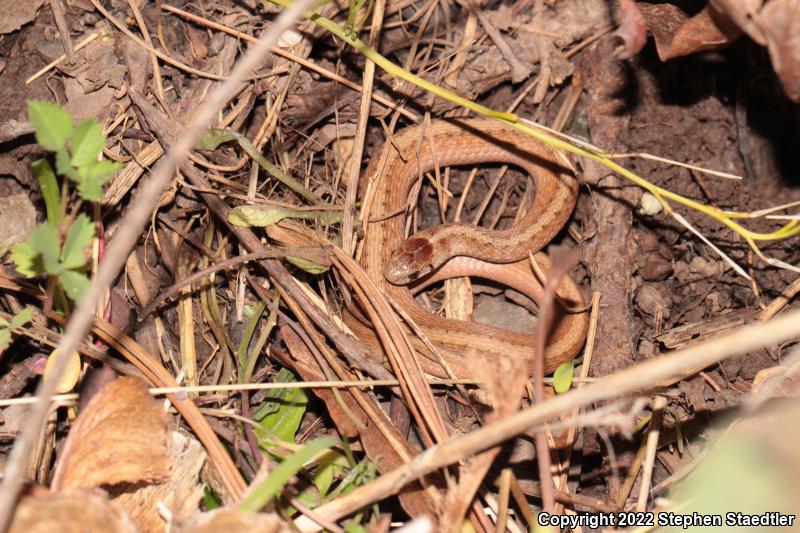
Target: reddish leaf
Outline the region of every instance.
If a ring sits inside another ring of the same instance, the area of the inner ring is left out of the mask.
[[[730,20],[722,14],[707,6],[699,13],[692,18],[675,5],[665,3],[661,4],[650,4],[642,3],[638,5],[644,17],[647,28],[655,39],[659,58],[663,61],[701,51],[723,48],[733,42],[741,33]]]
[[[780,79],[784,90],[788,97],[795,102],[800,101],[800,3],[796,0],[771,0],[760,12],[757,19],[757,24],[765,37],[773,67]]]
[[[710,0],[711,5],[719,12],[724,14],[739,28],[751,37],[754,41],[763,46],[767,43],[757,23],[758,12],[763,4],[763,0]]]
[[[623,41],[623,48],[619,56],[623,60],[634,56],[645,46],[647,37],[645,22],[643,17],[634,0],[619,0],[622,17],[622,21],[614,35]]]

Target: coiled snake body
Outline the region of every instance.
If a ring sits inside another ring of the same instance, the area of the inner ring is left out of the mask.
[[[570,216],[576,201],[578,183],[573,174],[561,164],[553,151],[538,142],[489,119],[473,119],[454,122],[433,121],[424,139],[419,126],[408,128],[395,135],[370,162],[366,176],[373,195],[372,207],[365,225],[361,264],[374,281],[401,307],[435,346],[457,377],[474,377],[475,366],[467,359],[471,356],[482,357],[490,365],[504,356],[533,358],[534,337],[487,325],[436,316],[420,307],[414,299],[413,292],[439,280],[459,276],[483,277],[509,286],[538,301],[544,291],[532,272],[528,254],[538,252],[560,231]],[[503,163],[521,167],[534,178],[536,196],[525,216],[511,228],[495,231],[459,223],[446,224],[424,230],[405,240],[404,231],[410,190],[421,174],[439,166],[469,165],[483,163]],[[575,356],[584,342],[588,321],[585,313],[570,314],[561,312],[551,331],[545,357],[545,371],[550,373],[561,363]],[[574,282],[565,277],[558,289],[559,300],[580,308],[584,301]],[[421,358],[425,371],[443,376],[443,369],[434,359]],[[359,337],[372,335],[369,329],[355,321],[348,321]],[[543,253],[535,256],[545,273],[549,270],[549,262]],[[420,344],[419,351],[430,357],[429,351]],[[417,281],[411,288],[397,284]],[[435,146],[436,162],[430,146]]]

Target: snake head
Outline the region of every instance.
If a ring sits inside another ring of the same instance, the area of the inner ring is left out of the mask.
[[[384,269],[384,275],[389,282],[398,285],[407,284],[427,274],[433,270],[433,246],[427,238],[417,237],[411,237],[393,251]]]

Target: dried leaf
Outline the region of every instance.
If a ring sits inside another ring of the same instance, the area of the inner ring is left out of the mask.
[[[794,102],[800,101],[800,4],[795,0],[772,0],[760,11],[757,21],[758,26],[764,34],[774,70],[779,77],[786,95]]]
[[[740,36],[741,32],[728,18],[707,6],[695,16],[690,17],[678,7],[669,3],[655,4],[640,3],[638,6],[645,20],[647,28],[654,37],[659,57],[662,61],[691,54],[699,51],[719,49],[728,45]]]
[[[9,530],[10,533],[47,533],[55,531],[71,533],[71,532],[102,533],[135,533],[136,529],[128,516],[116,508],[104,497],[96,493],[85,491],[63,494],[59,494],[47,491],[38,491],[37,495],[24,496],[18,505]]]
[[[79,354],[76,350],[70,356],[56,389],[59,394],[71,391],[75,386],[80,378],[81,366],[81,362]],[[44,375],[46,378],[51,371],[52,362],[55,360],[56,351],[55,349],[52,354],[48,358],[44,370]]]
[[[107,385],[91,399],[84,411],[80,413],[70,432],[57,464],[52,484],[53,490],[63,490],[75,488],[90,488],[121,483],[134,483],[160,481],[170,474],[166,446],[166,415],[161,405],[150,395],[144,382],[138,378],[123,377]]]
[[[643,17],[634,0],[619,0],[620,8],[622,15],[622,21],[614,35],[623,41],[622,52],[618,55],[622,59],[627,59],[637,54],[644,47],[647,38],[645,22]]]
[[[736,26],[742,30],[756,42],[762,46],[766,45],[766,41],[760,29],[757,25],[757,15],[763,4],[763,0],[710,0],[710,4],[720,13],[725,14]]]
[[[38,10],[44,2],[44,0],[5,0],[3,7],[3,16],[0,16],[0,34],[6,34],[15,31],[25,24],[34,20]]]

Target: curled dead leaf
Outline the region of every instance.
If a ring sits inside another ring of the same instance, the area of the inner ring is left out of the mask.
[[[739,28],[759,44],[763,46],[767,43],[757,23],[758,12],[763,4],[763,0],[710,0],[710,4],[719,12],[724,14]]]
[[[659,58],[662,61],[702,51],[720,49],[735,41],[741,35],[741,31],[736,27],[731,20],[708,5],[692,18],[678,7],[668,3],[655,4],[639,3],[639,8],[643,16],[648,30],[654,37]]]
[[[785,93],[794,102],[800,101],[800,3],[796,0],[771,0],[761,9],[756,22],[765,38],[773,68],[780,79]]]
[[[162,483],[135,487],[123,486],[121,491],[111,489],[112,501],[127,511],[141,533],[155,533],[164,531],[165,523],[159,509],[160,505],[166,506],[176,516],[191,516],[198,508],[203,495],[203,484],[200,480],[200,473],[207,460],[207,454],[198,440],[191,436],[177,431],[172,431],[168,437],[168,454],[171,470],[168,479]]]
[[[78,488],[91,488],[122,483],[154,482],[164,479],[170,472],[166,449],[166,415],[162,406],[151,396],[145,383],[140,379],[132,377],[123,377],[107,385],[92,398],[84,411],[80,413],[68,436],[57,463],[51,487],[60,491]]]
[[[621,39],[623,44],[621,53],[618,55],[622,59],[626,59],[634,56],[643,48],[646,43],[647,35],[645,22],[643,16],[634,0],[620,0],[619,2],[622,15],[622,22],[614,34],[617,38]]]

